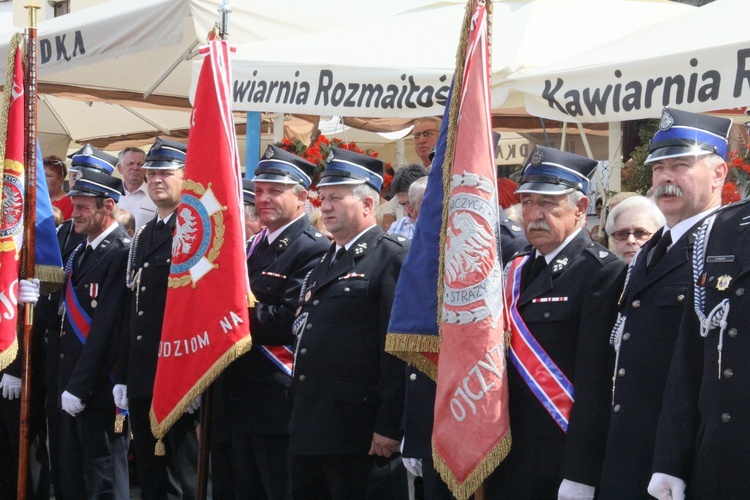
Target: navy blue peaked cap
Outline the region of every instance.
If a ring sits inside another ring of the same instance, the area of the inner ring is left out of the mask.
[[[121,194],[123,194],[123,187],[122,182],[119,178],[99,172],[92,169],[86,168],[81,171],[81,176],[76,180],[74,186],[66,196],[82,196],[111,198],[116,202],[118,202]]]
[[[87,143],[84,147],[68,156],[72,161],[70,170],[79,172],[83,169],[91,169],[109,175],[113,173],[118,162],[118,158],[108,154],[103,151],[88,144]]]
[[[598,164],[597,160],[571,153],[537,145],[533,149],[524,169],[516,193],[565,194],[577,190],[587,195],[590,180]]]
[[[261,158],[255,171],[254,181],[258,181],[285,184],[300,184],[307,190],[310,186],[316,165],[292,153],[274,145],[269,145],[262,159]]]
[[[185,144],[170,140],[157,137],[154,143],[147,154],[143,168],[148,169],[160,169],[164,170],[181,168],[185,166],[187,147]]]
[[[715,153],[722,157],[726,157],[728,139],[732,124],[732,119],[711,116],[668,108],[664,108],[658,129],[648,147],[649,155],[644,163],[649,164],[664,159],[685,156],[697,156]]]
[[[344,185],[352,185],[367,184],[380,193],[383,184],[384,162],[376,158],[366,155],[343,149],[332,147],[327,166],[322,174],[318,186]]]

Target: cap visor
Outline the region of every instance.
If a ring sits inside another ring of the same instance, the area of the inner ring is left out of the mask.
[[[515,192],[516,194],[531,193],[553,195],[558,195],[567,194],[575,191],[575,189],[564,185],[535,182],[522,183]]]
[[[280,175],[266,173],[262,173],[253,177],[252,181],[256,182],[260,182],[275,183],[292,185],[297,184],[303,184],[289,177]]]
[[[659,148],[650,153],[644,163],[645,164],[649,164],[661,160],[686,156],[700,156],[714,153],[713,151],[709,151],[695,146],[670,146],[668,147]]]
[[[350,177],[330,176],[322,178],[318,184],[318,186],[349,185],[359,185],[367,183],[364,179],[355,179]]]

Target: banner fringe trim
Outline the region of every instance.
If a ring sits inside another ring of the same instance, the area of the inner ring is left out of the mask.
[[[392,332],[386,336],[386,340],[385,351],[414,366],[435,381],[437,380],[437,367],[434,362],[425,356],[424,352],[438,353],[440,345],[440,339],[437,335],[417,334],[408,334]]]
[[[0,353],[0,371],[1,371],[8,367],[15,359],[18,353],[18,342],[16,337],[11,344],[5,350]]]
[[[463,483],[458,481],[442,458],[438,453],[433,444],[433,458],[435,469],[440,475],[442,479],[451,491],[457,500],[467,500],[474,494],[484,481],[497,467],[507,456],[510,451],[512,443],[510,427],[507,433],[502,439],[471,472]]]
[[[221,373],[227,367],[240,356],[244,354],[250,350],[252,346],[252,339],[250,334],[230,347],[198,380],[165,418],[160,422],[157,420],[152,407],[149,412],[152,435],[158,440],[155,452],[158,456],[159,443],[169,430],[185,412],[188,407]],[[163,450],[163,442],[161,446]]]

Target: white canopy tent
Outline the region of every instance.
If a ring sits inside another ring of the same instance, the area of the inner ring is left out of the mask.
[[[386,19],[373,19],[287,39],[240,44],[233,62],[234,110],[265,111],[367,117],[415,117],[441,113],[455,63],[455,56],[465,4],[464,0],[444,0],[410,10]],[[672,2],[633,0],[518,0],[495,2],[493,15],[492,98],[495,108],[522,108],[523,100],[516,97],[505,83],[509,75],[521,69],[541,67],[654,23],[668,19],[694,8]],[[193,81],[197,80],[200,62],[193,61]]]
[[[750,17],[750,3],[746,0],[717,0],[712,3],[634,32],[542,68],[523,70],[509,76],[506,86],[523,94],[526,109],[532,114],[558,120],[582,122],[607,122],[658,117],[663,106],[671,106],[695,112],[715,112],[733,114],[735,119],[748,120],[745,115],[731,110],[750,106],[750,33],[731,27],[731,21],[735,19],[744,21]]]

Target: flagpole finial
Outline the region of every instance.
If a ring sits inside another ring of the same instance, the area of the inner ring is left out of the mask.
[[[29,18],[29,28],[33,29],[37,29],[37,12],[41,7],[36,4],[35,0],[29,0],[29,4],[23,6],[28,10]]]
[[[229,16],[232,11],[231,7],[229,4],[228,0],[222,0],[217,10],[220,16],[219,35],[221,39],[226,39],[228,36],[228,28]]]

